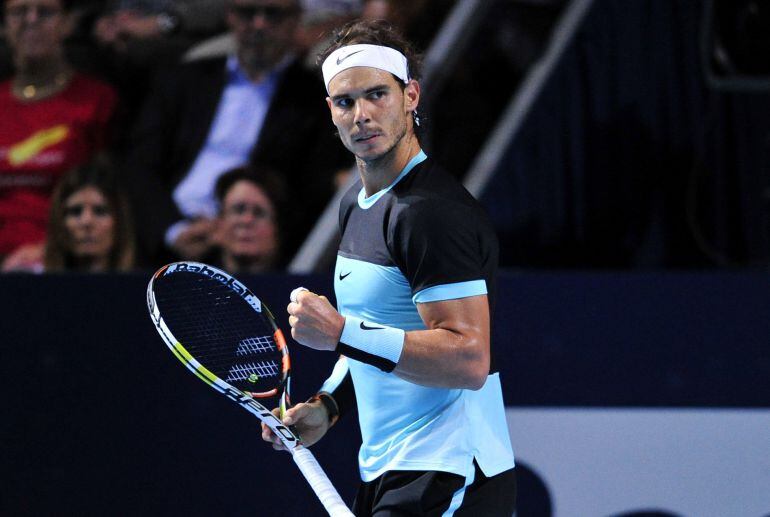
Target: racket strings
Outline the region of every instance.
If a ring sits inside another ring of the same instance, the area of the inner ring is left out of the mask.
[[[247,338],[239,342],[236,352],[237,355],[244,355],[267,352],[270,352],[278,348],[271,336],[259,336],[261,337]]]
[[[279,365],[273,361],[262,361],[258,363],[246,363],[233,365],[229,370],[228,375],[224,380],[228,382],[235,382],[249,380],[253,380],[255,375],[259,378],[268,377],[274,377],[281,373]]]
[[[204,366],[216,375],[240,389],[251,391],[265,391],[278,385],[283,377],[282,351],[278,349],[273,336],[275,329],[270,321],[224,284],[204,276],[181,273],[176,273],[157,279],[155,288],[157,303],[169,328],[171,328],[183,347]]]

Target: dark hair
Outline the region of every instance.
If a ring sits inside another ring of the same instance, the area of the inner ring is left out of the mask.
[[[275,207],[282,205],[286,195],[286,187],[281,177],[274,170],[258,165],[248,165],[234,168],[222,174],[217,181],[214,190],[215,196],[221,207],[225,197],[231,188],[238,182],[243,180],[248,181],[260,187],[267,195]]]
[[[87,164],[73,169],[61,178],[53,192],[48,227],[48,234],[45,247],[44,262],[46,271],[61,271],[74,269],[76,265],[74,258],[71,254],[69,235],[64,225],[66,202],[71,195],[86,187],[95,187],[106,199],[112,212],[115,223],[115,232],[114,245],[110,257],[110,270],[127,271],[133,268],[135,263],[135,242],[134,227],[126,195],[118,181],[114,170],[107,157],[99,156]]]
[[[59,1],[64,12],[68,12],[72,11],[75,5],[75,0],[59,0]],[[8,0],[1,0],[1,5],[4,12],[5,5],[8,3]]]
[[[364,20],[350,22],[335,30],[332,35],[332,40],[329,46],[318,55],[316,61],[319,68],[330,54],[339,48],[355,44],[369,44],[389,47],[399,51],[407,58],[408,73],[410,78],[420,81],[422,57],[416,50],[394,26],[385,20]],[[403,84],[399,79],[399,84]]]
[[[224,173],[216,182],[214,192],[221,211],[226,196],[236,183],[243,181],[247,181],[262,189],[273,206],[275,231],[277,243],[276,255],[272,259],[272,263],[279,261],[282,257],[283,232],[286,215],[287,187],[281,176],[271,168],[256,164],[253,164],[232,169]]]

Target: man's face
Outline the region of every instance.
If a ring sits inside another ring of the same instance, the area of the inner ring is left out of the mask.
[[[411,112],[415,110],[419,101],[419,85],[414,81],[410,81],[403,90],[395,77],[388,72],[370,67],[353,67],[339,73],[329,82],[329,96],[327,100],[333,121],[346,148],[362,161],[373,161],[385,156],[399,144],[407,133],[413,130]]]
[[[292,47],[294,35],[300,15],[298,0],[230,0],[227,12],[227,21],[236,38],[238,46],[238,56],[243,66],[250,71],[267,71],[280,61]]]
[[[63,42],[69,33],[70,27],[69,19],[64,11],[60,0],[7,0],[4,6],[5,28],[7,41],[13,50],[17,62],[38,61],[57,57],[61,54]]]

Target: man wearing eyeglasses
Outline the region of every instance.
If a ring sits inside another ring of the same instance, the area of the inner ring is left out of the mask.
[[[222,267],[234,274],[254,274],[272,270],[280,254],[280,230],[281,218],[275,207],[284,198],[283,185],[271,170],[243,167],[226,172],[219,178],[215,190],[220,209],[217,234],[219,253],[208,262]]]
[[[323,102],[317,102],[325,88],[315,74],[302,66],[301,58],[294,53],[293,38],[301,12],[300,0],[227,0],[226,20],[236,42],[235,52],[225,58],[213,58],[187,63],[160,77],[141,114],[132,137],[134,144],[127,160],[129,174],[134,180],[138,227],[143,229],[146,238],[140,243],[147,263],[170,258],[199,259],[211,250],[216,206],[213,189],[217,179],[224,171],[248,164],[256,164],[274,169],[282,176],[292,194],[292,203],[303,208],[286,221],[287,257],[297,248],[332,194],[334,173],[352,165],[327,119]]]

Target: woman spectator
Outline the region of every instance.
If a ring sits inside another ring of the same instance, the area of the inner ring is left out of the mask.
[[[7,258],[6,271],[56,272],[67,271],[92,272],[127,271],[133,268],[135,255],[134,230],[126,198],[116,181],[114,171],[102,160],[74,169],[62,178],[53,193],[46,241],[42,257],[29,252],[23,248]]]
[[[129,214],[128,201],[119,186],[111,168],[100,162],[75,169],[63,179],[54,192],[44,258],[45,271],[79,271],[90,272],[127,271],[133,269],[135,248],[133,223]]]
[[[65,172],[90,160],[94,153],[105,148],[109,123],[115,110],[116,96],[113,89],[104,83],[73,70],[65,56],[64,43],[74,24],[67,0],[4,0],[3,7],[5,36],[12,53],[15,72],[12,78],[0,84],[0,215],[0,260],[23,245],[36,247],[38,254],[42,252],[52,190],[57,181]]]

